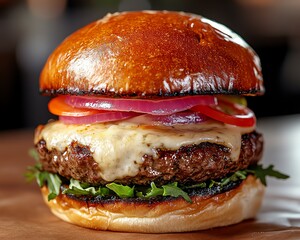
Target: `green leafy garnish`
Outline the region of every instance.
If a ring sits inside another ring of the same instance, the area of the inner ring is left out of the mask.
[[[93,187],[86,183],[81,183],[77,180],[73,179],[70,179],[70,181],[69,188],[66,189],[61,193],[66,194],[81,195],[103,196],[105,196],[109,194],[109,189],[105,187]]]
[[[188,202],[192,202],[192,201],[186,192],[177,186],[177,182],[172,183],[165,185],[160,186],[162,187],[157,187],[154,182],[151,182],[150,187],[152,188],[147,189],[146,193],[144,194],[141,192],[137,192],[137,196],[143,198],[147,199],[158,196],[166,196],[177,197],[181,196],[182,197]]]
[[[248,173],[253,173],[256,178],[260,179],[261,182],[266,186],[267,186],[266,177],[268,176],[280,179],[285,179],[289,178],[289,176],[278,171],[273,169],[274,167],[275,166],[271,165],[266,168],[262,168],[264,167],[262,165],[258,165],[254,167],[250,167],[245,171]]]
[[[164,189],[160,188],[157,188],[154,182],[151,182],[150,186],[151,186],[150,190],[149,188],[145,196],[144,197],[144,198],[148,198],[153,197],[160,196],[164,194]]]
[[[169,196],[176,197],[180,196],[182,197],[188,202],[192,203],[192,201],[186,192],[181,189],[182,188],[177,187],[177,183],[176,182],[171,184],[165,185],[163,185],[162,188],[164,189],[163,196]]]
[[[36,161],[34,162],[39,163],[39,156],[37,151],[33,148],[32,148],[30,149],[29,149],[28,153],[30,157],[31,157]]]
[[[27,181],[31,181],[35,178],[39,186],[40,187],[45,186],[43,185],[47,183],[48,188],[49,192],[48,197],[48,201],[52,200],[53,199],[57,196],[59,195],[60,191],[61,184],[62,182],[60,178],[57,174],[50,173],[45,171],[41,171],[41,167],[38,163],[32,167],[28,167],[25,176],[27,180]]]
[[[235,182],[239,180],[243,180],[246,179],[247,175],[247,172],[246,171],[242,171],[240,170],[233,173],[233,174],[228,177],[222,178],[221,181],[216,183],[214,180],[214,184],[218,185],[222,187],[226,185],[231,182]]]
[[[38,154],[35,149],[30,149],[28,152],[29,156],[33,158],[35,161],[35,165],[33,166],[28,166],[27,169],[27,173],[26,171],[25,176],[26,180],[30,182],[31,181],[35,179],[38,179],[39,172],[41,171],[42,166],[40,162],[39,163],[39,158]]]
[[[49,191],[48,200],[49,201],[53,199],[57,196],[58,196],[60,192],[61,180],[57,174],[50,173],[46,174],[44,173],[46,172],[42,172],[45,176],[45,181],[47,182]]]
[[[125,198],[134,197],[134,186],[132,187],[128,186],[124,186],[120,184],[112,183],[108,183],[110,184],[106,184],[106,187],[114,192],[121,198]]]
[[[47,183],[49,192],[48,197],[48,201],[49,201],[55,198],[59,195],[60,191],[61,184],[62,182],[60,178],[57,174],[50,173],[46,171],[42,171],[42,166],[40,162],[39,163],[39,158],[38,153],[34,150],[36,149],[29,149],[29,154],[35,161],[36,162],[34,166],[31,166],[27,168],[27,172],[25,174],[27,181],[31,181],[34,179],[36,179],[39,186],[41,187],[45,184]]]
[[[207,186],[206,182],[202,182],[202,183],[195,184],[187,186],[184,187],[184,189],[200,188],[205,188]]]
[[[145,199],[153,198],[159,196],[181,197],[191,204],[192,200],[184,189],[208,188],[217,187],[222,188],[231,182],[234,182],[246,179],[247,175],[251,174],[258,178],[265,185],[267,185],[266,178],[267,176],[282,179],[286,179],[290,177],[274,169],[273,164],[264,169],[262,165],[258,165],[256,166],[252,166],[247,169],[237,171],[221,179],[210,180],[192,185],[185,185],[179,186],[177,182],[171,183],[157,187],[154,182],[151,182],[150,186],[146,187],[140,186],[125,186],[121,184],[114,183],[110,183],[103,186],[92,186],[87,183],[82,183],[74,179],[70,179],[68,186],[62,192],[62,194],[71,194],[79,196],[81,195],[96,196],[100,196],[104,197],[109,196],[117,196],[121,198],[130,198],[137,197]],[[35,150],[31,150],[29,154],[35,159],[36,163],[34,166],[28,167],[25,176],[29,181],[36,179],[39,186],[41,187],[47,184],[49,192],[48,197],[48,201],[53,199],[61,193],[62,178],[57,174],[50,173],[42,170],[42,166],[39,162],[38,155]]]

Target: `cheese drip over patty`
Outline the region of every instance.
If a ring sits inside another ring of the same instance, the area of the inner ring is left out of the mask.
[[[211,120],[202,123],[170,126],[151,126],[138,124],[128,121],[123,121],[111,123],[100,123],[84,125],[65,124],[59,121],[52,122],[42,127],[41,131],[38,132],[35,137],[35,144],[41,140],[45,140],[47,148],[50,151],[54,149],[63,152],[74,141],[89,147],[94,159],[98,164],[100,169],[99,176],[107,181],[112,181],[129,176],[133,177],[138,174],[140,166],[143,164],[143,158],[144,154],[151,155],[155,158],[155,149],[161,149],[176,150],[183,146],[187,146],[204,142],[216,143],[230,148],[231,159],[234,161],[238,160],[241,148],[241,138],[242,134],[252,132],[255,127],[249,128],[240,127],[229,125],[216,121]]]

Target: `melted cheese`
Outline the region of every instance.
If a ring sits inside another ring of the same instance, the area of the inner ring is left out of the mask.
[[[232,160],[237,160],[240,154],[241,142],[241,134],[252,131],[254,128],[242,128],[221,123],[214,121],[209,121],[200,124],[180,125],[170,127],[144,126],[129,122],[124,121],[117,123],[109,124],[73,125],[66,125],[59,121],[48,123],[35,138],[35,143],[42,139],[46,141],[48,150],[56,149],[62,152],[74,141],[90,147],[94,160],[98,163],[100,170],[99,174],[105,181],[110,181],[127,176],[134,176],[139,173],[139,168],[143,163],[143,155],[147,154],[155,157],[155,153],[154,149],[163,149],[176,150],[183,146],[207,142],[220,144],[226,146],[231,149],[231,156]]]

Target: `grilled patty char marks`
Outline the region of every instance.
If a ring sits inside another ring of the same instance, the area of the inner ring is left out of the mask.
[[[155,157],[147,155],[142,156],[144,161],[140,168],[139,173],[133,177],[126,177],[122,179],[117,179],[113,182],[129,185],[129,184],[144,185],[148,184],[153,181],[158,185],[160,185],[175,181],[182,183],[190,183],[201,182],[210,179],[216,179],[221,178],[232,172],[246,168],[250,165],[255,165],[261,157],[263,148],[263,136],[255,131],[248,134],[242,135],[242,143],[240,156],[238,161],[232,161],[230,158],[230,149],[224,146],[212,143],[205,142],[195,145],[181,147],[177,150],[156,149]],[[36,144],[36,148],[40,156],[40,160],[42,164],[43,170],[59,174],[64,177],[77,179],[82,182],[86,182],[92,184],[106,184],[107,182],[101,178],[98,174],[100,170],[93,158],[89,147],[74,141],[70,144],[64,152],[60,152],[54,149],[50,151],[46,148],[46,143],[43,139]]]

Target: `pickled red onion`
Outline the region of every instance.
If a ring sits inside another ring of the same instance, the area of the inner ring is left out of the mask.
[[[131,112],[120,112],[106,111],[108,112],[103,112],[90,115],[86,116],[77,117],[67,116],[59,116],[59,120],[66,124],[86,124],[99,123],[115,121],[122,120],[138,116],[139,114]]]
[[[195,124],[207,121],[210,118],[200,113],[191,111],[183,111],[185,112],[180,112],[169,115],[163,115],[157,116],[159,115],[153,115],[145,114],[135,117],[129,119],[128,121],[134,123],[138,124],[153,125],[158,126],[162,125],[167,126],[179,125],[188,124]]]
[[[195,106],[200,105],[217,105],[217,98],[213,96],[191,96],[171,98],[161,99],[157,100],[149,99],[140,99],[118,98],[89,97],[73,96],[67,96],[65,102],[73,107],[80,108],[95,109],[99,110],[116,111],[132,112],[145,113],[153,115],[167,115],[187,110]]]

